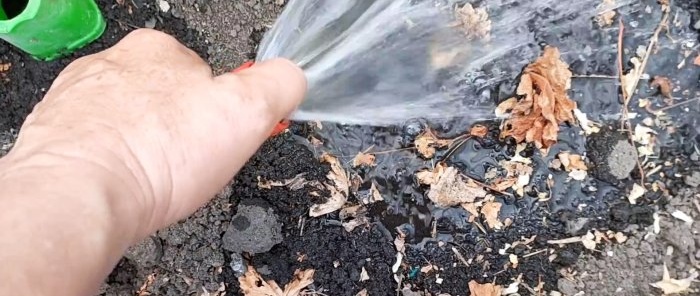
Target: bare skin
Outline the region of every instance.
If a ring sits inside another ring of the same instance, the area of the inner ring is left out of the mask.
[[[0,287],[0,295],[93,295],[128,247],[155,231],[190,215],[223,188],[266,139],[276,123],[291,113],[301,101],[306,90],[306,81],[301,70],[287,60],[273,60],[259,64],[241,73],[214,77],[209,66],[194,53],[169,36],[152,30],[139,30],[129,35],[113,48],[75,61],[60,74],[45,97],[27,118],[12,151],[0,161]]]

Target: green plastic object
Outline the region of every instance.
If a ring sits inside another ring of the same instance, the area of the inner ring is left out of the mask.
[[[26,52],[37,59],[49,61],[73,52],[100,37],[105,29],[106,23],[97,5],[94,0],[0,0],[0,38]]]

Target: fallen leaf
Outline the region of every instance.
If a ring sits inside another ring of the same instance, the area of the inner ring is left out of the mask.
[[[632,70],[628,73],[623,75],[621,79],[621,87],[623,91],[623,98],[629,98],[634,91],[635,83],[637,81],[637,77],[641,76],[641,72],[640,68],[641,66],[641,62],[638,57],[634,57],[629,60],[633,66]]]
[[[638,199],[643,196],[646,192],[646,189],[638,184],[635,183],[628,197],[628,201],[632,204],[636,204]]]
[[[584,246],[587,249],[591,250],[595,250],[596,248],[597,242],[596,237],[593,233],[589,232],[587,234],[581,237],[581,242]]]
[[[355,206],[347,207],[340,210],[339,215],[342,225],[347,232],[351,232],[357,227],[363,225],[368,225],[370,221],[366,214],[367,214],[366,208],[362,206],[357,205]]]
[[[694,60],[694,64],[698,66],[700,66],[700,55],[698,55]]]
[[[373,154],[367,153],[359,152],[355,157],[353,160],[353,168],[355,168],[361,166],[376,166],[375,160],[376,160],[375,156]]]
[[[362,290],[355,295],[356,296],[368,296],[368,293],[366,289],[364,289]]]
[[[503,227],[503,223],[498,219],[498,217],[502,204],[498,202],[493,201],[489,201],[483,204],[481,209],[481,213],[484,217],[486,222],[490,228],[495,229],[499,229]]]
[[[518,99],[514,97],[512,97],[500,103],[495,110],[495,115],[499,118],[505,118],[509,117],[510,113],[515,107],[518,103]]]
[[[436,152],[436,148],[443,148],[449,145],[452,141],[437,138],[433,132],[430,128],[426,128],[426,130],[420,135],[415,138],[414,144],[417,150],[423,157],[428,158],[432,158]]]
[[[376,186],[376,182],[372,182],[370,189],[370,193],[369,195],[370,199],[365,203],[368,204],[374,203],[378,201],[382,201],[384,200],[383,197]]]
[[[405,251],[405,234],[399,231],[399,232],[395,238],[394,240],[394,244],[397,251],[397,252],[402,253],[406,252]]]
[[[329,154],[326,153],[321,156],[321,162],[328,163],[331,165],[331,171],[327,174],[326,178],[334,183],[332,184],[324,184],[326,189],[330,192],[330,196],[327,197],[327,201],[325,203],[312,205],[310,209],[310,217],[316,217],[330,213],[342,208],[346,201],[349,193],[350,181],[346,172],[342,167],[337,158]]]
[[[323,143],[322,141],[318,139],[313,136],[311,136],[309,137],[309,141],[313,147],[319,147],[323,145]]]
[[[430,189],[427,193],[427,197],[439,207],[449,207],[465,203],[475,202],[476,198],[485,197],[487,193],[486,190],[471,179],[463,177],[455,167],[448,167],[440,162],[433,171],[421,171],[416,174],[418,180],[421,184],[430,185]]]
[[[474,203],[462,203],[462,207],[470,214],[469,219],[470,223],[475,221],[478,216],[479,218],[480,212],[479,214],[478,206],[481,206]]]
[[[302,189],[305,185],[310,183],[304,178],[306,173],[300,173],[293,178],[282,181],[270,181],[262,180],[260,176],[257,177],[258,181],[258,187],[264,189],[270,189],[273,187],[287,187],[291,190],[297,190]]]
[[[634,142],[635,142],[641,145],[638,149],[639,154],[644,155],[653,155],[656,137],[656,131],[646,126],[639,124],[635,126],[633,138]]]
[[[367,271],[364,267],[362,267],[360,275],[360,282],[363,282],[369,280],[370,278]]]
[[[503,160],[499,162],[500,167],[506,171],[506,175],[503,177],[498,177],[489,181],[489,185],[494,189],[501,192],[511,188],[520,196],[524,196],[525,191],[524,187],[530,183],[530,178],[533,172],[533,168],[526,163],[513,161],[514,157],[509,161]],[[516,157],[520,154],[516,152]]]
[[[653,88],[658,88],[660,92],[664,97],[668,98],[672,98],[672,91],[673,85],[670,80],[669,78],[662,76],[654,76],[650,86]]]
[[[570,87],[572,74],[567,64],[560,59],[560,54],[558,48],[547,46],[542,56],[524,70],[520,83],[517,89],[517,94],[522,97],[511,111],[511,117],[505,121],[501,134],[501,138],[512,137],[519,143],[523,142],[534,143],[538,149],[545,150],[557,142],[558,138],[559,125],[566,122],[575,123],[573,112],[576,107],[576,103],[568,97],[567,91]]]
[[[581,155],[574,154],[567,152],[560,152],[557,156],[561,163],[564,167],[567,172],[571,172],[573,170],[580,170],[587,171],[587,167]]]
[[[482,125],[474,125],[470,130],[469,132],[470,136],[481,138],[485,137],[488,133],[488,129],[486,126]]]
[[[455,12],[456,18],[462,30],[467,37],[468,40],[481,39],[487,42],[490,38],[491,28],[491,21],[485,7],[474,8],[471,4],[467,3],[462,8],[457,8]]]
[[[617,13],[613,10],[615,4],[614,0],[605,0],[597,7],[604,11],[600,13],[596,16],[596,21],[600,27],[605,27],[610,26],[613,22],[613,20]]]
[[[576,118],[579,124],[584,131],[586,135],[589,135],[600,132],[600,127],[596,124],[588,119],[587,115],[581,111],[577,108],[573,110],[575,118]]]
[[[682,293],[688,291],[692,283],[698,276],[698,272],[692,272],[689,277],[680,280],[671,278],[667,267],[665,262],[663,268],[664,268],[662,280],[651,284],[654,287],[662,290],[665,295]]]
[[[626,235],[621,232],[616,232],[613,236],[614,239],[619,243],[623,243],[629,238]]]
[[[313,283],[314,270],[312,269],[301,271],[303,270],[296,270],[292,281],[286,285],[283,291],[274,280],[265,281],[259,273],[252,267],[248,267],[248,269],[243,276],[239,277],[239,281],[241,290],[245,296],[295,296],[300,295],[301,291],[307,286]]]
[[[430,264],[429,264],[425,266],[424,266],[420,269],[421,273],[428,273],[434,270],[439,270],[434,265]]]
[[[502,292],[502,287],[498,285],[491,283],[480,284],[472,279],[468,284],[469,286],[470,296],[500,296]]]

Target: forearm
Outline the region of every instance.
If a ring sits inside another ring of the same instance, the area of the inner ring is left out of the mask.
[[[11,152],[7,157],[0,160],[0,269],[0,295],[92,295],[117,262],[126,248],[137,236],[139,215],[123,201],[134,192],[129,180],[121,180],[111,172],[93,164],[50,154],[38,154],[27,157]]]

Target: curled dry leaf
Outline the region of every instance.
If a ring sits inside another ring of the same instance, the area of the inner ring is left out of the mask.
[[[518,103],[518,99],[514,97],[506,100],[502,102],[496,107],[495,111],[495,115],[499,118],[505,118],[509,117],[510,112],[513,110]]]
[[[567,172],[571,172],[573,170],[577,169],[586,171],[587,167],[581,155],[574,154],[567,152],[560,152],[557,156],[561,163],[564,167]]]
[[[461,175],[455,167],[447,167],[444,163],[440,163],[431,171],[421,171],[416,174],[419,183],[431,186],[426,196],[439,207],[449,207],[461,204],[474,202],[478,198],[485,197],[487,193],[485,189],[472,180]]]
[[[600,132],[600,128],[599,125],[593,122],[588,119],[587,114],[584,113],[577,108],[573,110],[573,112],[579,124],[586,134],[589,135]]]
[[[672,98],[672,93],[673,85],[669,78],[662,76],[654,76],[650,86],[653,88],[658,88],[660,92],[664,97],[668,98]]]
[[[324,184],[326,189],[330,192],[330,196],[327,197],[327,201],[325,203],[312,205],[310,209],[310,217],[316,217],[330,213],[342,208],[346,201],[349,193],[350,181],[346,172],[342,167],[338,159],[331,155],[326,153],[321,156],[321,161],[331,165],[331,170],[326,177],[334,184]]]
[[[353,160],[353,168],[355,168],[361,166],[368,166],[372,167],[376,165],[375,161],[376,159],[375,155],[369,153],[359,152],[355,157]]]
[[[667,267],[664,262],[664,267],[662,279],[663,280],[650,284],[654,287],[663,290],[664,295],[675,294],[683,293],[688,291],[692,283],[698,276],[698,272],[695,271],[691,273],[689,277],[680,280],[671,278]]]
[[[503,227],[503,223],[498,218],[502,204],[498,202],[493,201],[489,201],[483,204],[481,209],[481,213],[484,217],[486,222],[490,228],[495,229],[500,229]]]
[[[560,59],[560,54],[557,48],[549,46],[545,48],[543,55],[525,69],[516,93],[522,97],[512,109],[510,119],[507,119],[501,132],[501,137],[513,137],[518,143],[523,142],[534,143],[536,147],[545,150],[557,142],[558,138],[559,125],[566,122],[575,123],[573,112],[576,107],[576,103],[568,97],[567,91],[570,87],[572,74],[567,64]]]
[[[364,225],[368,225],[370,221],[366,214],[367,214],[367,209],[362,206],[357,205],[355,206],[347,207],[340,210],[339,215],[342,222],[342,225],[347,232],[352,232],[356,227]]]
[[[287,187],[291,190],[297,190],[302,189],[305,185],[310,183],[304,177],[306,173],[300,173],[293,178],[282,181],[270,181],[262,180],[260,176],[258,176],[258,187],[264,189],[270,189],[273,187]]]
[[[303,270],[296,270],[292,281],[286,285],[284,290],[281,289],[276,282],[272,280],[266,281],[261,276],[253,267],[249,267],[246,273],[238,279],[239,281],[241,290],[245,296],[298,296],[304,288],[313,283],[314,270],[312,269],[301,271]]]
[[[488,129],[486,126],[482,125],[474,125],[470,130],[469,132],[470,136],[481,138],[485,137],[488,133]]]
[[[656,131],[648,127],[641,124],[635,125],[633,140],[642,146],[637,148],[639,154],[649,156],[654,154],[654,150],[656,138]]]
[[[628,73],[623,75],[621,79],[621,87],[623,91],[623,96],[626,100],[630,98],[634,91],[635,86],[636,82],[641,75],[641,70],[640,68],[642,63],[638,57],[633,57],[630,61],[633,66],[632,70]]]
[[[503,160],[499,162],[500,167],[506,171],[506,175],[503,177],[489,178],[489,185],[496,190],[502,192],[510,188],[514,190],[519,196],[524,196],[525,191],[524,187],[530,183],[530,179],[534,169],[529,165],[525,163],[517,161],[514,161],[515,157],[508,161]],[[489,172],[491,172],[496,168],[492,168]],[[516,155],[520,156],[517,152]]]
[[[471,296],[500,296],[503,288],[501,286],[490,283],[480,284],[472,279],[469,283],[469,290]]]
[[[490,38],[491,28],[492,23],[486,10],[484,7],[474,8],[471,4],[467,3],[462,7],[456,9],[455,14],[459,26],[467,37],[468,40],[481,39],[487,42]]]
[[[596,16],[596,21],[600,27],[605,27],[610,26],[613,22],[613,20],[617,13],[613,10],[615,4],[615,0],[603,0],[601,4],[597,8],[603,11]]]
[[[366,289],[364,289],[362,290],[355,295],[356,296],[368,296],[368,293]]]
[[[434,133],[430,128],[426,128],[426,130],[420,135],[415,138],[414,144],[417,150],[423,157],[428,158],[432,158],[436,152],[436,148],[443,148],[449,145],[451,142],[450,140],[440,139],[436,137]]]

